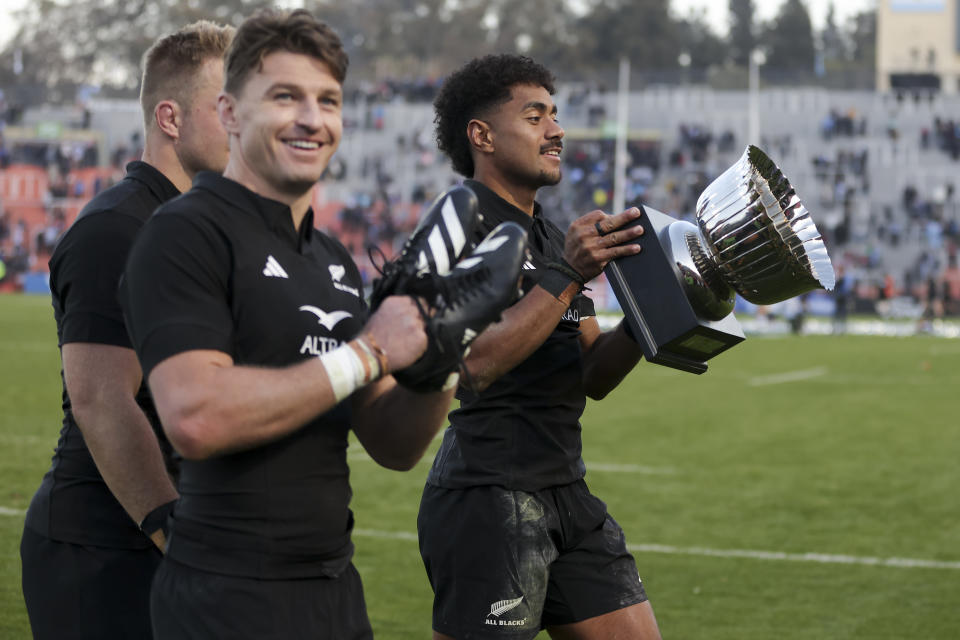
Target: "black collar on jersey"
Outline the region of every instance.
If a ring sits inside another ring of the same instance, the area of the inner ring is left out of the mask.
[[[313,231],[313,215],[312,208],[308,209],[299,230],[294,228],[291,208],[284,203],[260,195],[241,184],[214,172],[200,171],[194,179],[193,186],[211,192],[242,212],[258,215],[262,218],[268,228],[300,250],[310,241]]]
[[[475,180],[468,179],[464,181],[464,185],[470,188],[477,195],[480,210],[485,219],[489,220],[491,228],[502,222],[510,221],[518,223],[529,232],[535,220],[539,221],[543,217],[540,203],[534,202],[534,212],[532,217],[504,199],[484,184]]]
[[[527,214],[501,197],[488,187],[480,182],[468,179],[463,183],[473,190],[478,198],[480,211],[484,218],[484,228],[491,229],[501,222],[512,221],[521,225],[528,234],[528,246],[533,247],[547,255],[552,255],[549,245],[546,221],[540,204],[535,201],[533,216]]]
[[[165,202],[177,196],[182,192],[160,171],[155,167],[143,161],[132,161],[125,166],[126,173],[125,177],[139,182],[145,185],[156,199],[160,202]]]

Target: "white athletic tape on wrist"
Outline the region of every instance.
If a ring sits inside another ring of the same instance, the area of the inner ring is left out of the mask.
[[[361,357],[365,362],[366,370],[370,373],[366,379],[365,382],[369,382],[380,377],[383,373],[382,365],[373,348],[362,335],[350,343],[357,345],[357,349]],[[384,360],[387,358],[384,353]]]
[[[349,344],[345,344],[333,350],[320,356],[320,360],[325,369],[333,392],[338,403],[362,386],[369,382],[366,378],[366,371],[363,360]]]
[[[446,379],[440,391],[448,391],[452,389],[456,388],[459,383],[460,376],[459,372],[451,372]]]

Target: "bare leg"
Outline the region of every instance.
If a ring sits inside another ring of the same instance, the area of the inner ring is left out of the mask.
[[[628,607],[574,623],[548,627],[548,633],[553,640],[662,640],[650,601],[646,601]],[[435,633],[434,640],[439,637]]]

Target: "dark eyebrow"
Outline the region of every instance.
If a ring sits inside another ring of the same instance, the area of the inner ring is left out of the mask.
[[[331,88],[323,89],[320,93],[320,95],[327,96],[342,97],[343,93],[342,88],[339,87],[335,88]]]
[[[272,84],[267,90],[267,94],[281,89],[294,92],[302,92],[301,88],[294,84],[281,82]]]
[[[300,95],[304,93],[304,88],[297,84],[284,82],[277,82],[269,87],[265,93],[269,94],[279,90],[283,90]],[[321,95],[325,97],[334,97],[341,98],[343,94],[342,89],[338,87],[334,88],[325,88],[317,95]]]
[[[546,104],[542,102],[536,101],[532,101],[527,103],[522,107],[522,111],[525,111],[529,109],[534,109],[542,113],[547,112],[548,108]],[[557,107],[555,103],[549,111],[552,115],[557,113]]]

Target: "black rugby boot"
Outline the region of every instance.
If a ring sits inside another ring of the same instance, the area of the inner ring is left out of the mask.
[[[392,295],[426,295],[433,291],[432,277],[447,275],[468,249],[468,244],[481,218],[478,209],[477,199],[472,190],[463,186],[456,186],[447,190],[436,199],[423,216],[397,256],[384,264],[381,270],[382,276],[374,281],[370,302],[371,313],[376,310],[385,297]]]
[[[520,272],[526,254],[526,233],[520,225],[512,222],[504,222],[491,231],[481,243],[446,276],[434,278],[435,290],[423,294],[436,312],[426,317],[428,344],[426,352],[412,365],[393,374],[400,384],[417,392],[430,392],[448,388],[456,382],[458,372],[473,340],[490,324],[499,320],[501,313],[515,302],[519,294]]]

